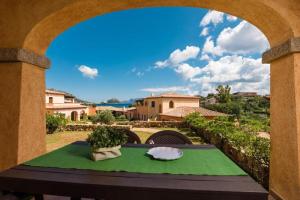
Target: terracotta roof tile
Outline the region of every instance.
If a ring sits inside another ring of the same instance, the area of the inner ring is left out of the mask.
[[[134,110],[136,109],[135,107],[127,108],[126,107],[124,108],[115,107],[111,106],[98,106],[97,105],[96,110],[102,111],[107,110],[114,111],[125,112],[130,110]]]
[[[211,117],[223,116],[227,116],[227,114],[222,113],[214,111],[201,107],[177,107],[165,113],[160,114],[166,116],[180,117],[184,117],[191,113],[195,112],[199,112],[202,116]]]
[[[64,94],[66,93],[57,91],[46,89],[45,93],[46,91],[46,94],[57,94],[66,95]]]
[[[74,109],[79,108],[77,109],[81,108],[85,108],[89,107],[81,104],[76,103],[72,103],[56,104],[48,104],[50,103],[46,104],[46,109],[72,109],[72,108]]]
[[[163,93],[163,94],[152,96],[146,97],[146,99],[151,98],[159,98],[163,97],[174,98],[195,98],[199,99],[200,97],[190,95],[186,95],[175,93]]]

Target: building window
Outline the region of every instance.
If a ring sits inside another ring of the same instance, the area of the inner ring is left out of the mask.
[[[151,107],[153,107],[154,109],[155,105],[155,101],[152,101],[151,103]]]
[[[174,108],[174,103],[175,102],[171,101],[169,103],[169,108]]]
[[[145,101],[145,105],[147,108],[148,104],[148,101]]]
[[[159,113],[162,113],[162,105],[160,103],[159,108]]]
[[[49,103],[51,103],[52,105],[53,101],[53,97],[49,97]]]

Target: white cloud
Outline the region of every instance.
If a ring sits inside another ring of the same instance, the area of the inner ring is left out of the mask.
[[[231,56],[225,56],[216,61],[211,60],[205,67],[201,68],[201,71],[196,78],[191,78],[191,82],[197,83],[199,85],[201,93],[204,95],[215,91],[216,86],[220,84],[229,84],[232,88],[232,92],[241,91],[252,91],[265,94],[269,92],[269,65],[263,64],[261,63],[261,59],[254,59],[241,56],[233,55]]]
[[[177,66],[177,65],[190,59],[193,59],[197,57],[200,51],[200,48],[195,46],[186,46],[186,48],[182,50],[178,49],[174,50],[170,55],[168,59],[164,61],[157,61],[155,64],[155,68],[163,68],[169,66]]]
[[[222,31],[219,35],[217,39],[217,46],[221,49],[226,52],[237,54],[242,54],[255,53],[259,52],[260,53],[266,50],[269,46],[267,39],[261,31],[251,24],[245,21],[242,21],[242,22],[233,28],[228,27],[223,30]]]
[[[78,69],[83,75],[83,76],[93,79],[98,76],[98,70],[97,68],[93,68],[85,65],[80,65],[78,68]]]
[[[144,76],[145,73],[141,71],[140,71],[135,67],[134,67],[129,71],[134,74],[139,78],[142,78],[140,77]]]
[[[205,53],[201,55],[200,60],[209,61],[210,59],[210,57],[206,54]]]
[[[215,25],[216,26],[218,24],[223,22],[224,13],[213,10],[211,10],[206,13],[206,14],[202,19],[200,23],[200,26],[206,26],[210,24],[211,23]]]
[[[227,14],[226,17],[227,20],[230,21],[236,21],[238,18],[235,16],[234,16]]]
[[[140,90],[140,91],[147,92],[159,93],[160,92],[188,92],[190,89],[187,87],[178,86],[174,86],[172,87],[166,87],[150,88],[145,88]]]
[[[155,64],[155,68],[163,68],[168,66],[169,65],[168,60],[164,60],[166,61],[157,61]]]
[[[203,36],[207,36],[209,33],[209,28],[208,27],[204,27],[201,32],[200,35]]]
[[[130,70],[132,71],[130,72],[135,73],[137,69],[135,67]]]
[[[139,78],[143,76],[144,74],[144,72],[140,72],[140,71],[136,73],[137,77],[139,77]]]
[[[202,54],[210,54],[216,56],[221,56],[225,53],[234,54],[242,54],[242,55],[254,53],[261,53],[270,47],[267,39],[261,31],[251,24],[245,21],[243,21],[233,28],[229,27],[223,29],[216,39],[216,43],[213,41],[211,36],[207,37],[205,42],[203,48]]]
[[[221,46],[215,46],[214,42],[211,37],[210,35],[209,37],[207,37],[203,47],[203,51],[202,52],[207,54],[208,53],[214,55],[221,56],[223,54],[223,50],[219,47]]]
[[[200,51],[200,48],[195,46],[185,46],[187,47],[183,50],[177,49],[171,53],[169,59],[172,64],[177,64],[181,63],[190,59],[196,58],[198,55]]]
[[[175,70],[176,73],[180,74],[183,78],[183,79],[188,80],[196,76],[201,73],[201,69],[198,67],[193,67],[186,63],[182,64],[180,64]]]

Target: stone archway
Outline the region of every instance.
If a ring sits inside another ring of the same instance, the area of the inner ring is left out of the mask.
[[[0,11],[0,23],[0,102],[1,108],[10,111],[0,116],[0,126],[1,130],[0,139],[0,169],[5,169],[39,155],[45,152],[45,104],[44,100],[45,82],[45,70],[50,64],[49,60],[43,56],[48,46],[54,38],[69,27],[89,18],[106,13],[128,9],[159,6],[187,6],[213,9],[231,14],[242,18],[257,26],[267,37],[271,45],[272,49],[265,53],[263,57],[264,62],[271,63],[271,144],[272,148],[271,157],[270,190],[285,199],[297,199],[300,195],[300,113],[300,60],[300,3],[293,0],[242,0],[238,1],[226,0],[135,0],[54,0],[0,0],[1,4]],[[34,142],[30,138],[35,138]]]

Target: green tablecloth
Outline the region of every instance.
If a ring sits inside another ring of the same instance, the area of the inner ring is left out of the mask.
[[[94,162],[95,161],[90,160],[90,150],[89,146],[85,145],[72,144],[41,156],[23,164],[31,166],[63,168],[72,169],[85,169],[105,171],[118,171],[141,173],[175,174],[206,175],[248,175],[228,158],[218,149],[182,149],[184,154],[182,158],[172,161],[163,161],[155,160],[146,155],[147,149],[145,148],[139,148],[125,147],[121,148],[122,156],[112,159]]]

